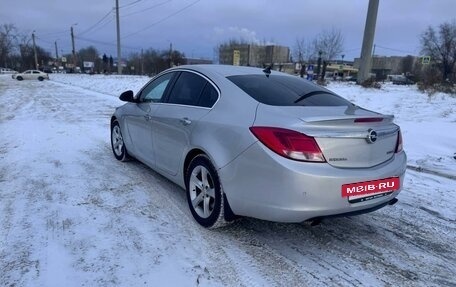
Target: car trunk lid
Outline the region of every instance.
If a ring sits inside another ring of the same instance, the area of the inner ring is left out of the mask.
[[[303,106],[297,107],[271,106],[259,104],[257,111],[257,115],[254,126],[263,126],[280,127],[295,130],[315,138],[327,162],[335,167],[348,168],[363,168],[375,166],[389,160],[394,154],[397,142],[399,127],[393,123],[393,116],[380,114],[355,106],[309,107]]]

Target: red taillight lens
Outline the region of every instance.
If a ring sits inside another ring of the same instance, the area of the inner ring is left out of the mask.
[[[401,131],[399,129],[398,134],[398,136],[396,146],[395,153],[398,153],[402,151],[403,149],[403,144]]]
[[[250,127],[250,130],[263,144],[276,153],[287,158],[300,161],[319,162],[325,162],[325,159],[319,147],[314,138],[298,132],[286,129],[270,127]]]
[[[383,121],[383,118],[379,117],[381,118],[358,118],[353,121],[356,123],[368,123],[379,122]]]

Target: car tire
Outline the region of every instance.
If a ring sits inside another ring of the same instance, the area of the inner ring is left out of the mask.
[[[111,145],[113,153],[116,159],[120,161],[127,161],[131,159],[125,146],[119,123],[116,119],[112,124],[111,127]]]
[[[22,81],[23,79],[21,76],[17,76],[16,78],[18,81]]]
[[[224,217],[224,203],[226,199],[223,193],[218,174],[210,159],[205,154],[201,154],[192,159],[187,169],[185,178],[187,201],[193,217],[201,226],[208,228],[216,228],[224,226],[228,224]]]
[[[39,82],[40,81],[43,81],[44,79],[44,78],[40,76],[41,77],[38,77]]]

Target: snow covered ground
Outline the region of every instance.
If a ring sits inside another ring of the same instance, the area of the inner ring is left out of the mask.
[[[113,109],[122,103],[116,97],[126,88],[136,91],[148,81],[147,77],[88,75],[51,75],[51,82],[15,81],[7,76],[0,76],[0,286],[342,286],[456,286],[456,256],[456,180],[411,170],[407,173],[404,191],[399,196],[399,203],[362,216],[328,220],[315,227],[304,224],[281,224],[249,219],[243,219],[224,229],[208,231],[194,223],[187,206],[183,190],[138,162],[120,163],[112,156],[109,141],[109,119]],[[409,164],[449,175],[456,175],[456,160],[452,157],[456,151],[456,98],[441,94],[431,97],[420,93],[413,87],[386,85],[380,90],[369,90],[343,83],[333,83],[327,87],[361,106],[394,115],[403,132],[405,149],[409,157]]]

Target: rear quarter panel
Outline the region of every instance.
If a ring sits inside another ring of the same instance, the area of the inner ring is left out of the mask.
[[[220,90],[220,97],[210,112],[197,123],[191,137],[191,144],[192,148],[199,148],[206,152],[212,160],[215,167],[219,169],[226,165],[253,144],[256,140],[250,132],[249,128],[253,123],[255,119],[258,102],[257,102],[224,77],[216,74],[209,75]]]

